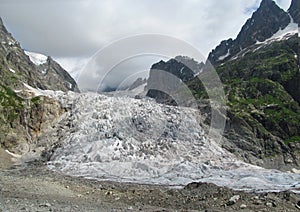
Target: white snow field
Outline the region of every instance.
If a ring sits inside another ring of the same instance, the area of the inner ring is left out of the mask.
[[[155,184],[175,186],[183,186],[194,181],[209,182],[238,190],[257,191],[275,191],[290,190],[299,191],[300,185],[300,175],[281,172],[277,170],[269,170],[242,162],[211,139],[207,137],[199,124],[199,115],[195,109],[174,107],[158,104],[152,100],[146,99],[136,99],[128,97],[121,97],[107,96],[94,93],[84,93],[80,94],[74,93],[52,92],[48,91],[43,94],[49,95],[66,105],[72,106],[71,118],[73,122],[73,133],[63,142],[63,146],[57,149],[48,165],[50,169],[67,175],[84,177],[101,180],[110,180],[122,182],[131,182],[145,184]]]
[[[29,56],[29,57],[31,61],[32,62],[36,65],[38,66],[43,64],[47,62],[47,56],[46,56],[42,54],[32,52],[26,51],[24,51],[27,56]]]

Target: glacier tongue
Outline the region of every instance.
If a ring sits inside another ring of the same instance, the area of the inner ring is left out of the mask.
[[[209,182],[239,190],[276,191],[300,188],[300,175],[285,173],[274,170],[268,170],[242,162],[211,139],[206,136],[204,130],[199,126],[200,117],[196,110],[189,108],[181,108],[158,104],[149,99],[135,99],[127,97],[113,97],[91,93],[78,94],[72,93],[53,92],[48,94],[63,104],[72,106],[71,118],[73,119],[73,134],[63,141],[64,145],[56,150],[48,165],[50,169],[69,175],[103,180],[170,185],[183,185],[195,181]]]

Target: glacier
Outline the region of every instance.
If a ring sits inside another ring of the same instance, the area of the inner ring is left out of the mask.
[[[149,98],[135,99],[125,95],[121,96],[108,95],[93,93],[83,93],[44,91],[33,90],[39,95],[48,95],[67,107],[71,108],[67,116],[72,122],[69,136],[62,141],[62,146],[56,149],[48,164],[48,169],[67,175],[92,179],[145,184],[151,184],[173,186],[183,186],[192,182],[208,182],[238,190],[253,191],[281,191],[286,190],[299,191],[300,185],[300,175],[276,170],[271,170],[245,163],[237,158],[233,154],[222,148],[220,144],[209,138],[205,131],[200,125],[202,118],[197,110],[190,108],[170,106],[159,104]]]

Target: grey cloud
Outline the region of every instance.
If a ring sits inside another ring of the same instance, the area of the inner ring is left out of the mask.
[[[235,36],[249,15],[244,13],[245,8],[250,7],[259,3],[257,0],[213,0],[209,1],[201,0],[187,0],[183,2],[179,0],[157,1],[159,0],[103,0],[99,1],[93,0],[81,0],[77,1],[69,0],[53,0],[49,1],[43,0],[2,0],[0,3],[0,13],[9,28],[25,48],[31,50],[40,52],[57,57],[85,56],[90,55],[108,43],[126,36],[142,33],[160,33],[177,37],[187,41],[198,47],[205,55],[222,39],[229,37]],[[286,8],[290,1],[276,0]]]
[[[144,34],[123,39],[116,42],[99,51],[88,63],[80,75],[77,81],[82,91],[83,90],[97,90],[99,84],[102,91],[109,82],[110,87],[116,86],[128,77],[133,75],[137,72],[143,71],[149,69],[152,64],[162,58],[165,59],[169,59],[178,55],[187,55],[199,61],[205,61],[205,58],[196,48],[189,44],[173,37],[154,34]]]
[[[154,33],[172,36],[183,40],[194,46],[205,56],[222,40],[231,37],[235,37],[244,23],[251,15],[251,8],[256,8],[262,0],[184,0],[113,0],[76,0],[0,0],[0,14],[8,28],[25,49],[50,55],[62,62],[63,66],[67,67],[73,76],[77,76],[79,67],[83,66],[83,58],[88,58],[102,48],[114,41],[128,36],[147,33]],[[277,0],[278,4],[287,9],[291,0]],[[118,72],[114,76],[118,78]]]

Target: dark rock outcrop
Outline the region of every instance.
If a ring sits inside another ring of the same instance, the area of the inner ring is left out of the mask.
[[[194,78],[196,74],[200,73],[205,64],[196,62],[194,59],[186,57],[181,56],[177,56],[177,57],[166,62],[165,61],[161,61],[155,64],[151,67],[149,78],[147,82],[147,96],[156,99],[160,103],[165,103],[173,105],[177,105],[179,103],[174,99],[173,99],[172,95],[180,90],[184,89],[183,85]]]
[[[296,23],[300,24],[300,0],[292,0],[291,6],[290,7],[288,11],[292,17],[295,23]]]
[[[37,67],[40,72],[47,72],[40,78],[43,82],[41,85],[41,89],[54,90],[60,90],[64,91],[71,90],[69,91],[79,92],[79,89],[74,79],[70,76],[68,72],[67,72],[55,61],[50,57],[48,57],[47,62],[43,64],[42,64]]]

